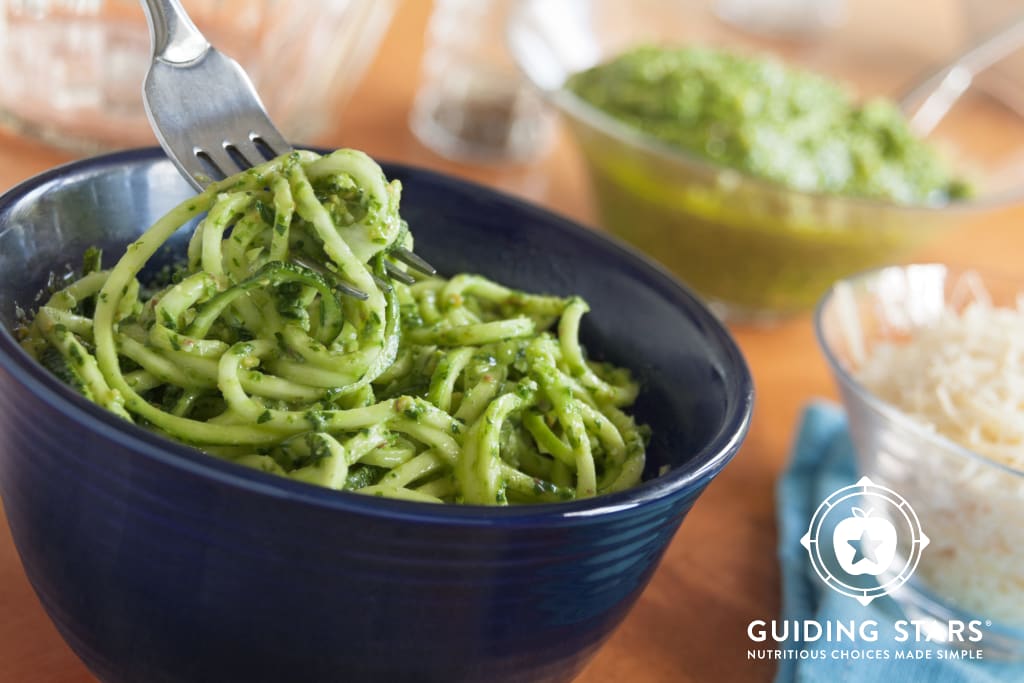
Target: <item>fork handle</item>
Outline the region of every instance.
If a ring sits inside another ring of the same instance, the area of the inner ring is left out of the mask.
[[[923,136],[931,132],[952,108],[972,84],[974,78],[1024,46],[1024,15],[1007,22],[977,42],[965,52],[921,82],[899,99],[899,104],[907,115],[914,132]]]
[[[173,64],[181,64],[193,61],[202,56],[210,48],[210,44],[189,17],[179,0],[141,0],[148,21],[153,51],[153,58]]]

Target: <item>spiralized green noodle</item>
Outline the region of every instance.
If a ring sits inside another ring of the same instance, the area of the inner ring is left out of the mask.
[[[634,402],[638,387],[624,370],[588,361],[578,339],[580,318],[589,309],[582,299],[526,294],[469,273],[447,279],[419,277],[410,285],[387,279],[386,260],[394,247],[412,248],[412,238],[399,213],[400,183],[388,182],[378,164],[360,151],[340,150],[325,156],[298,151],[219,182],[173,209],[144,233],[110,270],[100,270],[94,252],[80,276],[50,297],[23,329],[23,347],[86,397],[122,417],[207,452],[251,467],[332,488],[418,501],[499,504],[566,500],[626,489],[639,483],[644,465],[644,431],[622,410]],[[173,234],[200,217],[187,249],[187,264],[161,286],[140,282],[140,273]],[[368,294],[364,301],[344,292],[346,284]]]

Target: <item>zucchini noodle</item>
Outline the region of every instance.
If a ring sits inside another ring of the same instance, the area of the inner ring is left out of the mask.
[[[123,418],[214,455],[265,471],[332,488],[416,501],[497,504],[562,501],[622,490],[639,483],[644,467],[646,431],[624,412],[636,398],[638,387],[625,370],[589,361],[578,339],[580,319],[589,310],[583,299],[526,294],[469,273],[445,279],[414,274],[413,285],[387,279],[387,269],[405,268],[388,256],[393,248],[412,248],[412,235],[399,213],[400,183],[387,180],[379,166],[361,151],[339,150],[323,157],[307,150],[286,155],[219,182],[177,206],[139,237],[110,269],[102,270],[96,250],[88,251],[82,270],[62,282],[20,330],[23,348],[88,399]],[[152,258],[176,232],[197,221],[181,264],[172,274],[154,278]]]

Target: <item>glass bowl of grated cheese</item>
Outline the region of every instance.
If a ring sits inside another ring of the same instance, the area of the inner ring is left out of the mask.
[[[1024,659],[1024,281],[933,263],[880,268],[840,281],[821,300],[815,318],[817,337],[838,385],[848,417],[859,473],[903,496],[912,507],[930,541],[911,580],[892,595],[910,616],[930,619],[939,627],[953,620],[979,619],[983,625],[984,641],[974,644],[989,657]],[[944,639],[940,627],[934,639]]]

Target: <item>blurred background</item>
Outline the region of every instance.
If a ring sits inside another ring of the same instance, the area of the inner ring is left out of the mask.
[[[254,80],[272,116],[293,140],[308,144],[370,146],[370,153],[499,180],[513,190],[539,200],[557,194],[569,214],[589,218],[584,185],[572,171],[574,150],[543,119],[551,114],[534,98],[520,95],[517,114],[529,129],[507,155],[459,151],[425,128],[432,107],[457,105],[471,85],[460,73],[471,67],[516,96],[516,72],[505,50],[502,22],[513,2],[488,0],[336,0],[291,2],[236,0],[185,0],[184,5],[213,43],[240,60]],[[144,119],[139,92],[149,53],[149,39],[138,3],[133,0],[0,0],[0,122],[7,134],[0,141],[0,152],[41,140],[56,150],[47,159],[71,158],[96,151],[152,144],[154,140]],[[866,94],[896,94],[928,70],[995,27],[1024,12],[1024,2],[1017,0],[903,0],[686,0],[672,3],[687,14],[686,35],[728,44],[756,45],[850,82]],[[986,77],[986,85],[1016,92],[1024,83],[1013,58]],[[992,154],[1009,151],[1004,139],[989,140]],[[446,156],[481,169],[464,170]],[[0,176],[9,185],[15,176]]]
[[[150,56],[150,39],[140,4],[135,0],[5,0],[0,3],[0,66],[6,76],[0,84],[0,110],[7,128],[75,151],[94,151],[152,144],[153,137],[143,112],[140,87]],[[281,127],[295,139],[313,139],[327,131],[375,55],[395,9],[395,0],[325,0],[316,3],[239,0],[187,0],[184,4],[211,43],[243,63]]]
[[[515,2],[508,0],[332,0],[321,1],[185,0],[184,5],[213,43],[244,64],[276,122],[297,143],[363,147],[376,156],[407,161],[497,183],[513,192],[547,203],[589,223],[597,223],[577,152],[551,112],[522,79],[505,47],[503,23]],[[149,36],[136,0],[0,0],[0,125],[0,156],[29,149],[41,160],[36,167],[98,151],[153,144],[138,93],[149,55]],[[686,14],[686,28],[678,35],[707,42],[755,46],[851,83],[862,93],[897,95],[912,82],[983,35],[1024,12],[1021,0],[903,0],[685,0],[667,4]],[[1016,55],[984,77],[983,87],[1000,89],[1009,100],[1024,101],[1024,72]],[[476,126],[476,136],[498,135],[507,146],[496,151],[458,142],[443,127]],[[973,154],[1003,156],[1020,151],[1002,135],[972,140]],[[949,122],[968,116],[979,129],[986,123],[972,112],[979,105],[965,101]],[[475,116],[460,121],[468,95],[475,94]],[[1018,115],[992,109],[983,114],[1004,123]],[[0,171],[0,182],[9,185],[20,177]],[[586,12],[586,0],[569,0],[581,11]],[[501,91],[480,94],[480,83]],[[519,124],[510,139],[507,127]]]

